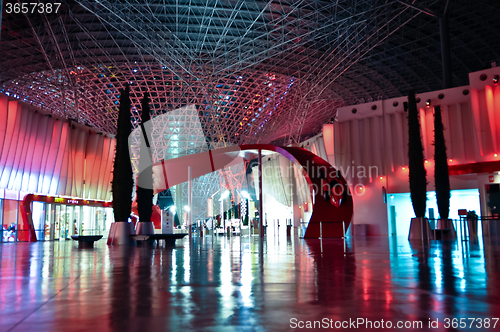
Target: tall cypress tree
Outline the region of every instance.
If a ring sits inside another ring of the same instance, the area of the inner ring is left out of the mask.
[[[441,110],[439,105],[436,105],[434,112],[434,141],[435,155],[434,153],[435,167],[434,173],[435,179],[435,187],[438,211],[441,219],[448,219],[449,214],[450,194],[450,185],[448,167],[448,163],[446,147],[444,135],[444,129],[442,121]]]
[[[424,164],[423,149],[420,128],[419,116],[417,106],[414,90],[411,90],[408,95],[408,110],[409,146],[408,154],[409,160],[409,173],[410,195],[414,211],[417,218],[424,218],[426,209],[426,187],[427,183],[426,178],[426,170]]]
[[[151,222],[152,209],[153,205],[153,192],[152,163],[152,159],[150,146],[151,138],[150,134],[146,129],[145,125],[150,119],[149,97],[147,92],[145,92],[141,103],[142,107],[141,122],[141,130],[142,132],[141,141],[146,144],[141,144],[139,163],[139,168],[140,172],[138,176],[137,200],[139,219],[140,222]]]
[[[128,139],[131,132],[131,121],[129,91],[129,86],[126,84],[124,89],[120,90],[120,102],[117,126],[116,143],[113,173],[112,191],[113,195],[113,209],[115,222],[127,222],[131,212],[133,184],[133,176],[131,163],[128,146]]]

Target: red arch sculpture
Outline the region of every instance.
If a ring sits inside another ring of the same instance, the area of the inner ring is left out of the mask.
[[[254,144],[248,145],[234,146],[162,161],[156,163],[152,166],[155,177],[154,189],[155,194],[172,186],[188,181],[188,167],[191,167],[192,179],[241,162],[241,158],[255,150],[267,150],[279,153],[294,162],[302,166],[303,174],[309,186],[311,198],[313,205],[313,211],[304,238],[331,237],[342,237],[350,224],[353,212],[353,200],[346,182],[339,172],[325,160],[307,150],[296,147],[282,147],[266,144]]]

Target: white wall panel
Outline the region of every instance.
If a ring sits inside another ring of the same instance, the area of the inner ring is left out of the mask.
[[[7,128],[8,118],[8,102],[9,102],[7,97],[0,97],[0,142],[4,142],[6,132]],[[3,143],[0,147],[0,161],[1,159],[2,152],[4,145],[4,144]],[[0,166],[2,166],[1,162]]]
[[[25,171],[24,166],[25,162],[31,133],[30,132],[31,126],[33,119],[33,112],[25,108],[23,110],[23,116],[26,120],[24,124],[22,122],[20,130],[18,146],[18,150],[16,151],[16,155],[13,167],[13,173],[15,172],[11,178],[12,183],[11,181],[8,185],[8,187],[20,192],[22,184],[22,179]]]
[[[66,186],[64,192],[69,196],[77,196],[72,193],[73,191],[74,183],[73,179],[74,175],[75,162],[76,148],[76,143],[79,132],[77,129],[76,131],[73,125],[69,137],[68,136],[69,141],[66,148],[67,152],[67,175]]]
[[[97,199],[101,199],[103,191],[103,187],[105,187],[105,179],[107,176],[106,171],[107,173],[108,163],[109,151],[111,147],[111,141],[112,140],[107,137],[103,137],[103,150],[101,154],[101,160],[99,174],[99,178],[96,197]]]
[[[49,153],[54,127],[54,119],[50,116],[47,121],[47,129],[44,137],[39,137],[42,150],[42,157],[39,169],[39,174],[37,182],[37,192],[44,193],[42,189],[45,175],[45,170],[48,158],[49,158]]]
[[[39,192],[38,189],[39,177],[42,165],[45,147],[45,143],[47,135],[51,135],[51,131],[49,128],[49,118],[43,115],[39,120],[36,139],[31,168],[28,187],[27,191],[32,192]]]
[[[55,119],[53,126],[52,135],[47,155],[47,158],[44,165],[42,163],[42,193],[54,195],[55,192],[51,194],[50,189],[52,181],[52,177],[54,173],[58,154],[59,150],[59,146],[61,142],[62,126],[62,121]],[[58,176],[58,172],[55,174]]]
[[[12,100],[7,97],[0,97],[0,175],[0,190],[21,193],[33,193],[70,196],[84,198],[88,197],[102,199],[111,199],[110,185],[115,148],[115,139],[102,135],[89,135],[86,127],[70,125],[67,120],[54,118],[40,113],[16,100]],[[88,186],[84,186],[84,181],[88,181]],[[89,166],[86,170],[85,164]]]
[[[67,191],[68,178],[69,168],[69,163],[71,147],[71,138],[72,134],[70,130],[68,130],[68,134],[63,154],[62,163],[59,178],[57,184],[57,188],[56,195],[61,195],[70,196],[70,192]]]
[[[2,170],[0,178],[0,187],[7,188],[11,173],[16,149],[16,144],[19,133],[19,129],[21,122],[21,110],[19,109],[19,105],[17,101],[9,101],[8,110],[8,120],[7,129],[4,141],[4,145],[0,162],[0,169]]]
[[[68,141],[68,133],[69,127],[67,122],[58,121],[61,122],[60,142],[57,149],[57,155],[52,176],[49,192],[52,195],[57,195],[58,190],[59,182],[61,175],[64,158],[66,150],[66,145]]]
[[[78,136],[78,139],[76,145],[75,160],[74,181],[76,194],[72,194],[77,197],[84,197],[84,189],[85,167],[86,162],[85,159],[86,154],[88,139],[88,131],[81,131]]]
[[[450,114],[448,105],[444,104],[441,106],[442,114],[442,121],[444,129],[444,135],[446,144],[450,147],[454,144],[450,128],[452,128],[451,123]],[[448,154],[449,152],[448,158],[453,160],[457,156],[453,153],[453,149],[448,149]],[[428,129],[431,133],[432,131],[432,136],[434,137],[434,125]],[[433,159],[434,154],[433,152],[430,159]],[[457,116],[454,113],[452,117],[453,117]],[[434,142],[434,138],[433,139]]]
[[[103,145],[104,141],[103,136],[99,135],[95,135],[97,136],[97,148],[95,154],[95,162],[92,170],[91,177],[91,183],[89,195],[94,200],[97,196],[97,190],[99,185],[100,171],[102,161],[103,151]]]
[[[381,139],[382,141],[381,121],[382,117],[376,116],[371,119],[372,121],[372,125],[373,131],[372,129],[373,159],[373,165],[377,167],[379,174],[384,174],[383,155],[382,144]]]
[[[90,193],[92,192],[92,188],[94,184],[92,182],[92,176],[94,168],[94,164],[96,159],[96,153],[98,148],[99,142],[99,138],[97,134],[93,133],[88,135],[87,143],[85,159],[85,184],[84,189],[85,187],[84,198],[91,198]]]
[[[111,185],[113,166],[116,143],[115,139],[108,138],[110,141],[110,146],[108,154],[106,170],[105,171],[105,176],[103,182],[103,190],[101,195],[102,195],[100,199],[107,200],[111,200],[112,193],[111,192]]]
[[[396,143],[395,148],[396,146],[395,164],[399,167],[406,165],[405,160],[405,156],[407,149],[405,149],[404,127],[407,123],[406,119],[407,113],[395,113],[395,124],[393,128],[395,131],[396,137],[395,141]]]
[[[34,155],[36,144],[36,139],[40,133],[39,130],[40,121],[42,120],[40,113],[33,113],[32,117],[32,121],[29,132],[29,141],[27,138],[27,143],[26,156],[23,169],[23,177],[21,187],[21,191],[28,191],[30,177],[33,164]]]

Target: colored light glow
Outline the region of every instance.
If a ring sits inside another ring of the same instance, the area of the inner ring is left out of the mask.
[[[452,162],[454,160],[450,159],[449,158],[449,162]]]
[[[497,157],[499,155],[495,153],[494,156],[495,157]]]
[[[403,167],[402,166],[402,170],[405,170],[407,168]]]
[[[426,165],[428,162],[426,159],[425,161]]]
[[[383,180],[383,176],[380,176],[380,179]]]

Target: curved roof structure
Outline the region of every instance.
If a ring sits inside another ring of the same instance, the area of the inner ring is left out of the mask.
[[[303,0],[288,1],[190,0],[62,1],[61,7],[44,7],[46,14],[39,14],[40,8],[28,8],[28,13],[22,13],[22,8],[7,8],[4,4],[0,45],[0,91],[60,115],[111,133],[115,132],[119,91],[126,82],[131,85],[133,125],[140,120],[140,97],[144,91],[150,91],[152,111],[157,115],[188,105],[196,105],[206,141],[209,145],[259,143],[289,144],[318,133],[322,124],[332,119],[338,106],[404,95],[413,87],[418,93],[443,88],[438,17],[446,13],[449,23],[453,86],[468,84],[468,73],[500,61],[500,31],[497,27],[500,14],[500,2],[493,0],[422,0],[339,0],[335,1]]]

